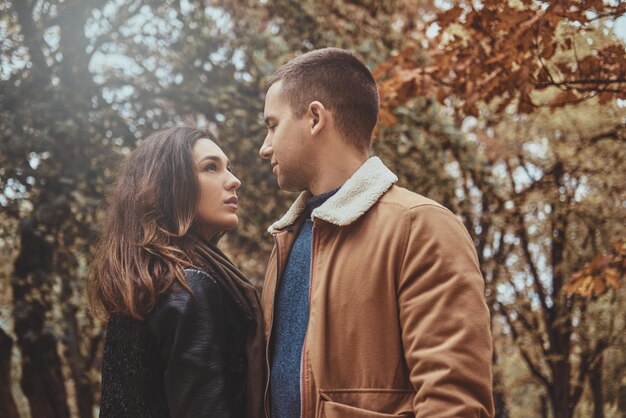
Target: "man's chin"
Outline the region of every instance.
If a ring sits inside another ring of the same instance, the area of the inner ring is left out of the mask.
[[[278,176],[277,178],[277,182],[280,189],[284,191],[291,192],[300,192],[304,190],[305,188],[299,186],[285,179],[284,176]]]

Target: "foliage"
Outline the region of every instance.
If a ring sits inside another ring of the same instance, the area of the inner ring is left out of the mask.
[[[572,274],[569,281],[564,287],[564,291],[573,294],[578,294],[584,297],[595,296],[599,296],[605,293],[611,288],[616,289],[620,287],[619,279],[623,277],[626,266],[626,245],[622,242],[615,242],[613,246],[612,254],[600,255],[596,256],[590,262],[586,263],[581,271]]]
[[[378,75],[389,77],[380,85],[385,106],[391,109],[415,96],[434,95],[441,103],[452,96],[462,98],[457,109],[467,115],[478,116],[478,102],[495,104],[495,112],[502,112],[513,102],[520,113],[529,113],[542,106],[559,107],[581,102],[596,97],[603,103],[619,98],[626,99],[626,57],[624,44],[615,37],[599,42],[588,34],[603,28],[602,23],[626,15],[626,3],[612,4],[601,0],[519,1],[498,0],[486,2],[458,1],[448,10],[438,13],[432,24],[439,33],[429,42],[428,59],[416,58],[415,47],[407,48],[378,69]],[[557,88],[562,92],[546,101],[534,94],[550,87]]]

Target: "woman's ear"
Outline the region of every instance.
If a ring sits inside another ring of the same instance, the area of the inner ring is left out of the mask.
[[[310,122],[311,135],[315,135],[322,131],[322,130],[328,122],[329,115],[327,110],[321,102],[317,101],[314,101],[310,103],[307,113],[307,116]]]

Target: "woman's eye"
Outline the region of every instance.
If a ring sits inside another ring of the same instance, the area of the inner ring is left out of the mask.
[[[216,171],[217,169],[217,165],[213,163],[211,163],[206,165],[203,171]]]

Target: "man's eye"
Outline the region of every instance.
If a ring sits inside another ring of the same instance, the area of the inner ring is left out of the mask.
[[[273,131],[274,131],[277,125],[278,124],[271,124],[269,125],[268,126],[268,130]]]

